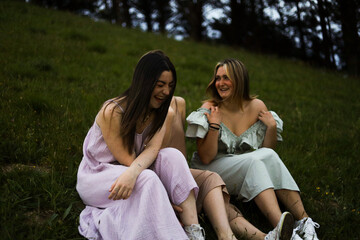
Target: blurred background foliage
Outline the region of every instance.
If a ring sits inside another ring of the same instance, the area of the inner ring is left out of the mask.
[[[74,1],[52,0],[25,0],[31,3],[50,8],[74,12],[82,15],[86,15],[98,20],[105,20],[120,26],[130,28],[140,28],[149,32],[154,32],[182,39],[191,39],[196,41],[215,42],[244,48],[258,53],[275,54],[282,57],[299,59],[329,69],[337,69],[358,77],[360,62],[360,2],[356,0],[252,0],[147,0],[78,0]]]

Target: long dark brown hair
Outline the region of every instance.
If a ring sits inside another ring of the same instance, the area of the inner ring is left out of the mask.
[[[134,146],[134,141],[136,130],[136,124],[139,119],[144,120],[149,113],[148,107],[152,93],[161,74],[165,71],[171,71],[173,78],[173,86],[168,97],[162,105],[157,109],[153,110],[155,116],[153,120],[149,134],[149,139],[151,139],[154,135],[162,126],[165,120],[171,100],[175,90],[177,80],[175,68],[169,58],[160,50],[153,50],[142,56],[136,66],[133,76],[132,82],[129,88],[114,100],[121,105],[125,105],[124,111],[122,114],[120,125],[120,134],[124,144],[130,154],[133,152]]]

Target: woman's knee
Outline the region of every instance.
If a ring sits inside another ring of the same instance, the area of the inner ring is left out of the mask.
[[[273,172],[281,173],[279,171],[285,167],[285,165],[277,153],[272,149],[268,148],[264,148],[263,151],[263,157],[260,159],[263,161],[261,161],[267,168],[268,169],[272,169],[272,173]]]
[[[175,155],[180,155],[182,156],[181,152],[177,149],[172,147],[166,147],[168,148],[164,148],[159,151],[159,155],[166,155],[173,156],[171,155],[177,156]]]
[[[231,222],[233,220],[238,217],[243,217],[243,216],[239,209],[235,206],[234,205],[229,203],[230,204],[226,204],[226,206],[225,206],[228,218],[228,221]]]
[[[178,149],[170,147],[166,148],[164,148],[159,151],[158,157],[157,161],[158,160],[162,162],[167,162],[170,164],[178,164],[185,163],[187,164],[186,160],[184,156]]]
[[[205,180],[205,182],[223,182],[222,178],[221,177],[218,173],[211,171],[205,170],[205,173],[207,176]]]
[[[265,157],[263,158],[279,158],[278,154],[273,150],[274,149],[264,147],[260,149],[262,150],[262,152]]]
[[[183,154],[178,150],[174,148],[165,148],[160,150],[157,158],[152,168],[160,177],[162,180],[164,176],[174,176],[178,174],[184,175],[183,174],[183,173],[188,172],[189,176],[190,174],[189,166]]]
[[[137,181],[140,182],[148,184],[162,184],[157,174],[153,171],[149,169],[146,169],[142,171],[138,177]]]

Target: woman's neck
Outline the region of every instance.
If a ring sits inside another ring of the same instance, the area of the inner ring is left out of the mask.
[[[245,111],[246,107],[248,106],[249,102],[248,100],[243,100],[240,107],[240,104],[238,102],[229,100],[230,101],[226,101],[222,102],[220,108],[228,112],[236,112],[241,111],[241,112]]]
[[[142,122],[145,123],[149,120],[153,112],[153,109],[147,109],[145,113],[144,113],[142,118]]]
[[[221,108],[226,111],[230,112],[234,112],[239,110],[239,104],[236,103],[236,102],[228,100],[224,100],[226,101],[222,102],[220,108]]]
[[[155,109],[149,109],[144,113],[143,113],[141,117],[137,120],[136,127],[136,132],[139,133],[143,132],[143,131],[153,120],[154,116],[153,111]]]

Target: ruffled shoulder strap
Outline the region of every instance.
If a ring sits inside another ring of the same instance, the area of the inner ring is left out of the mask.
[[[119,103],[112,99],[108,99],[110,100],[107,100],[104,104],[111,102],[115,104],[116,106],[117,104],[117,106],[121,111],[122,112],[124,113],[124,110]]]
[[[277,140],[279,141],[283,141],[283,139],[281,135],[281,134],[283,131],[283,122],[280,118],[275,112],[271,111],[270,112],[273,116],[276,122],[277,132]]]
[[[209,110],[205,108],[200,108],[195,111],[194,111],[186,118],[188,125],[186,132],[186,137],[193,138],[203,138],[207,135],[209,125],[208,122],[207,118],[204,113],[210,113],[210,110]]]

